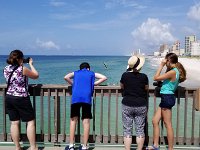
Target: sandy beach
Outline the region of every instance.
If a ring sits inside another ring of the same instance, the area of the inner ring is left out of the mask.
[[[194,88],[199,87],[200,89],[200,76],[199,78],[200,74],[200,59],[194,58],[179,58],[179,62],[183,64],[182,65],[185,67],[187,74],[187,80],[180,84],[181,86],[190,87],[196,87]],[[157,64],[158,66],[163,58],[153,58],[152,62],[153,61],[158,63]]]
[[[192,58],[193,59],[187,58],[179,58],[179,63],[180,61],[185,68],[187,72],[187,80],[184,82],[180,84],[184,86],[195,87],[200,87],[200,76],[199,78],[200,74],[200,59]]]

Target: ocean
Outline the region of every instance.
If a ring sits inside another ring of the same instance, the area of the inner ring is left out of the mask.
[[[66,84],[64,77],[67,73],[72,72],[79,69],[79,65],[83,62],[87,62],[90,64],[91,68],[92,71],[104,74],[109,79],[103,84],[110,85],[119,85],[119,83],[121,76],[124,71],[126,71],[127,63],[129,56],[29,56],[33,58],[35,68],[36,68],[39,73],[39,79],[35,80],[33,80],[29,79],[29,83],[40,84]],[[157,68],[157,67],[154,66],[157,64],[152,64],[151,59],[146,59],[145,65],[144,66],[141,71],[142,72],[146,74],[149,78],[150,85],[152,85],[153,81],[153,76]],[[6,60],[8,56],[0,56],[0,68],[3,70],[3,69],[7,64],[6,65]],[[5,80],[3,76],[3,71],[1,71],[0,72],[0,84],[5,84]]]
[[[40,56],[33,56],[29,56],[33,58],[34,65],[39,73],[39,79],[35,80],[29,79],[29,84],[66,84],[64,77],[67,73],[72,72],[79,69],[79,65],[83,62],[89,62],[92,71],[104,74],[109,79],[102,84],[107,85],[119,85],[119,83],[122,73],[126,71],[127,66],[127,62],[130,56]],[[153,77],[158,67],[158,65],[156,61],[150,57],[147,57],[144,65],[141,71],[147,75],[149,79],[149,85],[153,87]],[[0,84],[4,84],[6,83],[3,75],[3,70],[6,65],[6,60],[8,56],[0,55],[0,67],[2,71],[0,71]],[[175,125],[176,117],[176,105],[173,110],[173,125],[175,129],[176,123]],[[149,115],[153,117],[153,107],[149,109]],[[2,117],[0,117],[0,132],[2,132]],[[181,103],[181,110],[184,111],[184,103]],[[200,115],[199,112],[196,116],[196,119],[199,121]],[[0,108],[2,108],[2,97],[0,97]],[[189,101],[188,105],[190,105],[190,111],[192,110],[191,106],[193,105]],[[149,127],[150,134],[152,134],[152,126]],[[182,113],[180,119],[182,122],[184,117]],[[119,132],[122,133],[122,126],[120,126]],[[151,106],[153,106],[153,100],[150,100]],[[39,111],[35,113],[38,117],[40,112]],[[0,116],[2,116],[2,110],[0,110]],[[190,129],[192,125],[188,125],[188,129]],[[188,121],[191,121],[191,117],[189,117]],[[9,124],[7,127],[7,132],[9,129]],[[151,118],[150,116],[149,123],[151,123]],[[37,101],[39,107],[39,101]],[[67,117],[69,121],[69,116],[67,116]],[[121,120],[119,117],[119,123]],[[181,130],[183,127],[181,124]],[[199,133],[195,133],[196,136]],[[66,125],[69,127],[69,124]],[[121,117],[120,112],[119,115]],[[39,127],[37,130],[39,131]],[[105,120],[106,123],[106,117]],[[198,126],[198,124],[195,125]],[[97,104],[98,106],[98,101]],[[53,113],[52,116],[53,118]],[[8,116],[7,119],[8,121]]]

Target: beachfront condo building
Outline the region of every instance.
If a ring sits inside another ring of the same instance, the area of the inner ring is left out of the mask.
[[[191,46],[192,42],[195,42],[196,40],[196,36],[194,35],[189,35],[191,36],[186,36],[185,39],[185,55],[190,56],[191,56]]]
[[[162,44],[161,43],[159,52],[162,53],[163,53],[167,50],[169,50],[168,45],[166,44]]]
[[[200,41],[194,41],[196,42],[192,42],[191,45],[191,56],[200,56]]]
[[[175,53],[176,55],[180,55],[180,42],[179,41],[175,41],[177,42],[173,42],[175,43],[171,46],[170,51],[171,52]]]
[[[184,48],[180,48],[179,55],[181,56],[185,55],[185,49]]]

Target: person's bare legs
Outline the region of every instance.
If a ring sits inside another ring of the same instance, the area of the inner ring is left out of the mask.
[[[126,136],[128,137],[124,137],[124,140],[125,150],[130,150],[131,149],[132,137],[133,136]]]
[[[76,125],[78,118],[79,117],[74,117],[70,119],[70,144],[74,144],[74,139],[75,135]]]
[[[36,140],[35,125],[35,120],[30,120],[32,121],[27,122],[27,136],[30,143],[30,146],[31,150],[38,150],[37,146],[36,145]]]
[[[137,149],[138,150],[142,150],[143,148],[144,143],[145,139],[144,137],[140,136],[141,137],[136,137]]]
[[[161,119],[161,109],[159,106],[155,114],[154,115],[153,120],[152,118],[153,128],[153,138],[154,146],[158,147],[159,145],[159,138],[160,132],[159,123]]]
[[[167,132],[168,146],[168,150],[173,150],[174,138],[174,134],[172,124],[172,113],[171,109],[162,109],[162,113],[163,119]]]
[[[16,150],[21,150],[20,144],[19,141],[20,135],[19,126],[19,122],[20,124],[19,120],[17,121],[11,121],[11,127],[10,128],[11,132],[11,136],[14,143],[16,147]]]
[[[89,137],[90,125],[90,119],[83,119],[83,125],[84,133],[83,140],[83,144],[86,148],[87,146],[88,141]]]

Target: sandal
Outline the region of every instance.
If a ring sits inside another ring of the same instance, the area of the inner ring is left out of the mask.
[[[146,148],[146,150],[159,150],[159,147],[157,147],[154,145],[151,146]]]

